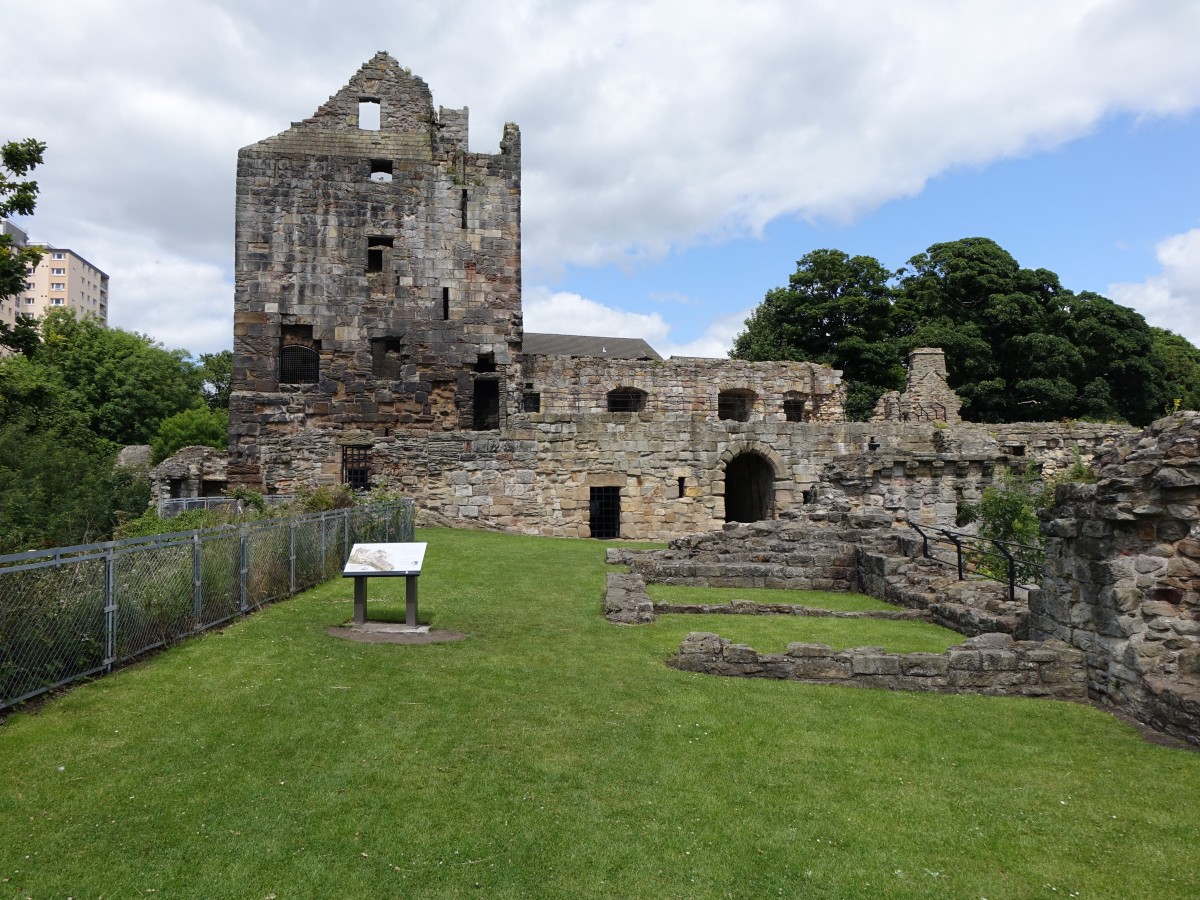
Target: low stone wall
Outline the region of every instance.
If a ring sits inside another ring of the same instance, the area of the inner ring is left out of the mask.
[[[927,653],[892,654],[874,646],[837,651],[821,643],[790,643],[785,654],[759,653],[748,646],[734,643],[709,632],[690,632],[668,664],[681,670],[718,675],[783,679],[812,683],[828,683],[898,690],[1007,695],[1081,701],[1087,698],[1087,682],[1083,653],[1060,641],[1015,641],[1007,634],[986,634],[971,639],[941,654]]]

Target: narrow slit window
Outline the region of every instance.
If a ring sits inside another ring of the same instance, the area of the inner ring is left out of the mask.
[[[370,162],[370,181],[378,183],[390,183],[393,178],[393,164],[391,160],[372,159]]]
[[[686,477],[678,477],[678,496],[681,498],[686,495]]]
[[[376,98],[361,98],[358,107],[358,125],[361,130],[379,131],[381,123],[381,101]]]
[[[442,320],[449,320],[450,316],[450,287],[442,287]]]
[[[460,222],[461,228],[466,229],[468,226],[467,216],[468,200],[468,192],[466,188],[461,191],[460,206]]]

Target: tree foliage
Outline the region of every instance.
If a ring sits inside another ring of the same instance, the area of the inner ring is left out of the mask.
[[[151,443],[153,462],[158,463],[170,456],[183,447],[201,445],[224,450],[228,443],[228,409],[213,409],[207,406],[198,406],[176,414],[164,420]]]
[[[10,141],[0,146],[0,218],[7,218],[13,215],[31,215],[35,209],[38,186],[36,181],[25,177],[42,162],[45,144],[32,138],[21,141]],[[36,247],[17,247],[12,235],[0,235],[0,301],[15,296],[24,290],[28,274],[41,258],[42,252]],[[30,337],[26,316],[18,316],[18,327],[26,326],[20,331],[0,321],[0,344],[23,353]]]
[[[1057,274],[1045,269],[1025,269],[995,242],[981,237],[933,245],[892,275],[871,257],[850,257],[837,250],[816,250],[800,259],[787,287],[770,291],[735,340],[731,356],[746,359],[808,359],[841,368],[849,386],[847,409],[850,418],[866,418],[881,391],[902,387],[904,357],[917,346],[936,346],[945,350],[951,385],[963,399],[966,418],[986,422],[1087,418],[1144,424],[1170,408],[1177,397],[1184,408],[1195,408],[1200,400],[1200,352],[1182,337],[1150,328],[1139,314],[1091,291],[1076,294],[1062,286]]]

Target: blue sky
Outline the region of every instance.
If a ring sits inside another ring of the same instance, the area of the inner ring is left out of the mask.
[[[555,289],[581,295],[609,307],[636,314],[658,313],[670,327],[665,346],[703,342],[711,323],[758,304],[768,290],[785,284],[800,255],[823,246],[873,256],[893,271],[933,243],[980,236],[995,240],[1024,266],[1054,270],[1068,289],[1113,295],[1113,284],[1143,282],[1161,270],[1154,248],[1164,237],[1200,227],[1200,115],[1188,114],[1144,120],[1130,115],[1112,116],[1090,134],[1050,150],[988,164],[957,167],[934,178],[916,195],[891,201],[848,222],[786,216],[768,223],[760,237],[747,237],[674,251],[651,263],[568,267]],[[1161,317],[1152,323],[1181,332],[1200,345],[1200,311],[1182,304],[1177,317]],[[1187,298],[1200,306],[1200,296]]]
[[[800,255],[822,246],[871,255],[893,268],[935,242],[980,235],[997,240],[1025,266],[1051,268],[1074,291],[1095,289],[1200,343],[1200,152],[1200,3],[1181,0],[905,0],[512,0],[358,0],[351,12],[334,0],[199,0],[167,5],[151,0],[67,0],[8,6],[0,56],[11,61],[0,97],[0,140],[37,137],[49,144],[37,215],[25,224],[35,239],[74,249],[110,274],[111,322],[199,354],[232,344],[234,179],[237,151],[308,116],[378,50],[386,50],[430,85],[436,106],[470,107],[471,149],[495,153],[506,120],[522,131],[524,319],[528,330],[645,337],[664,354],[723,355],[745,316],[769,288],[785,283]]]

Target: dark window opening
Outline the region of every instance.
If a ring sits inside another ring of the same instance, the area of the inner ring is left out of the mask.
[[[499,428],[499,382],[494,379],[476,379],[474,383],[473,412],[473,418],[474,430],[480,431],[489,430],[495,430]]]
[[[320,358],[320,342],[313,339],[313,326],[304,324],[282,325],[280,337],[279,380],[281,384],[307,384],[319,382]]]
[[[638,412],[645,409],[647,394],[643,391],[631,388],[618,388],[607,392],[607,408],[609,412]]]
[[[442,320],[449,320],[450,316],[450,287],[442,287]]]
[[[526,390],[522,396],[522,411],[528,413],[540,413],[540,393]]]
[[[213,480],[203,479],[201,485],[201,496],[206,497],[217,497],[224,496],[227,484],[225,480]]]
[[[1025,456],[1026,448],[1023,444],[1012,443],[1004,446],[1009,455],[1019,457]]]
[[[718,398],[718,419],[742,422],[748,421],[755,397],[752,392],[743,390],[720,391]]]
[[[479,353],[473,368],[475,372],[484,373],[496,372],[496,366],[494,353]]]
[[[399,338],[380,338],[371,340],[372,370],[373,377],[389,380],[401,380],[404,376],[403,372],[405,365],[402,342]]]
[[[811,489],[807,489],[802,491],[801,495],[803,504],[813,504],[815,497],[815,490]]]
[[[800,422],[805,421],[805,411],[806,403],[804,398],[797,392],[790,392],[784,395],[783,406],[786,421],[793,422]]]
[[[171,499],[178,499],[183,498],[186,481],[183,479],[174,478],[169,480],[169,495]]]
[[[467,214],[468,204],[468,191],[464,188],[461,192],[460,205],[460,224],[461,228],[466,229],[468,226]]]
[[[686,492],[686,478],[681,476],[682,477],[678,477],[678,496],[681,498],[685,496]]]
[[[590,487],[589,520],[591,537],[599,539],[615,539],[620,537],[620,522],[621,508],[619,487]]]
[[[393,238],[384,236],[373,236],[368,238],[367,261],[366,272],[371,273],[379,273],[384,271],[385,263],[385,250],[391,249],[393,245]]]
[[[390,183],[393,179],[393,162],[389,160],[372,159],[370,162],[370,181],[378,183]]]
[[[279,380],[281,384],[312,384],[319,382],[319,353],[307,347],[296,345],[282,347],[280,355],[280,369]]]
[[[370,490],[370,447],[354,447],[348,446],[342,448],[342,482],[354,490],[359,491]]]
[[[377,98],[360,98],[358,106],[358,127],[363,130],[379,131],[381,124],[381,101]]]
[[[725,522],[753,522],[772,517],[774,508],[774,469],[762,455],[746,451],[728,462],[725,472]]]

